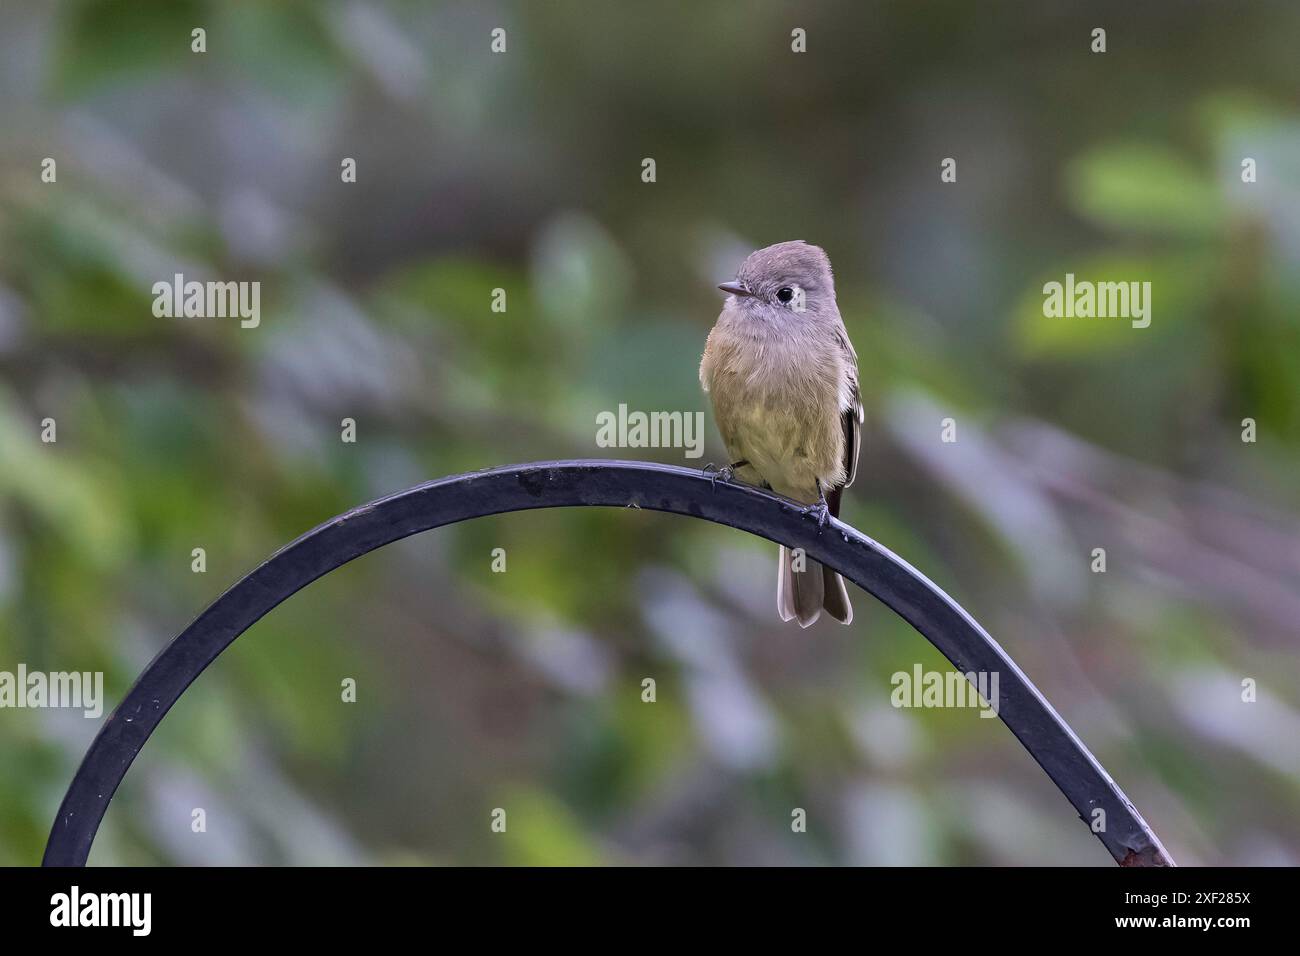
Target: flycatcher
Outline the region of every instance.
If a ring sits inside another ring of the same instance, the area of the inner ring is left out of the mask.
[[[725,481],[734,476],[810,506],[804,509],[822,524],[839,513],[842,492],[855,478],[863,417],[856,355],[838,310],[830,262],[823,249],[800,240],[775,244],[754,252],[742,263],[734,280],[719,285],[728,296],[707,341],[700,368],[700,381],[711,399],[715,418],[731,461],[719,474]],[[852,610],[842,576],[782,546],[779,553],[777,604],[782,619],[808,627],[819,618],[822,608],[846,625],[852,621]]]

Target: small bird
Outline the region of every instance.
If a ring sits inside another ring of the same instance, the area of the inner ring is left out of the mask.
[[[824,525],[830,516],[838,516],[842,491],[852,483],[856,473],[863,417],[856,355],[838,310],[830,260],[821,248],[796,239],[755,250],[741,265],[734,279],[718,286],[729,295],[708,338],[700,368],[700,382],[711,399],[715,418],[731,462],[717,473],[724,481],[736,477],[810,506],[804,510]],[[842,576],[780,546],[777,603],[781,619],[809,627],[823,610],[846,625],[852,621],[852,609]]]

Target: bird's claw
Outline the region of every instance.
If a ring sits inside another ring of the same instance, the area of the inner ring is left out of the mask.
[[[730,483],[734,476],[734,469],[730,464],[719,468],[712,463],[708,463],[703,470],[703,473],[710,478],[711,484],[716,489],[716,484],[719,479],[726,483]]]
[[[830,519],[829,505],[824,498],[823,499],[802,509],[802,514],[814,517],[819,528],[824,528]]]

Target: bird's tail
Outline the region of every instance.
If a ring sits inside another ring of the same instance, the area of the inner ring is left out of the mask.
[[[823,608],[836,619],[847,625],[851,623],[853,615],[845,584],[841,575],[782,545],[779,550],[778,579],[778,611],[783,621],[798,620],[801,627],[809,627],[818,619]]]

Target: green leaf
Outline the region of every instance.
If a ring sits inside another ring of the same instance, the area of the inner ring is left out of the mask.
[[[1219,229],[1224,219],[1224,207],[1211,179],[1200,173],[1175,152],[1152,144],[1129,144],[1099,148],[1073,161],[1067,169],[1065,186],[1071,206],[1083,216],[1102,226],[1126,230],[1196,236],[1210,234]]]

